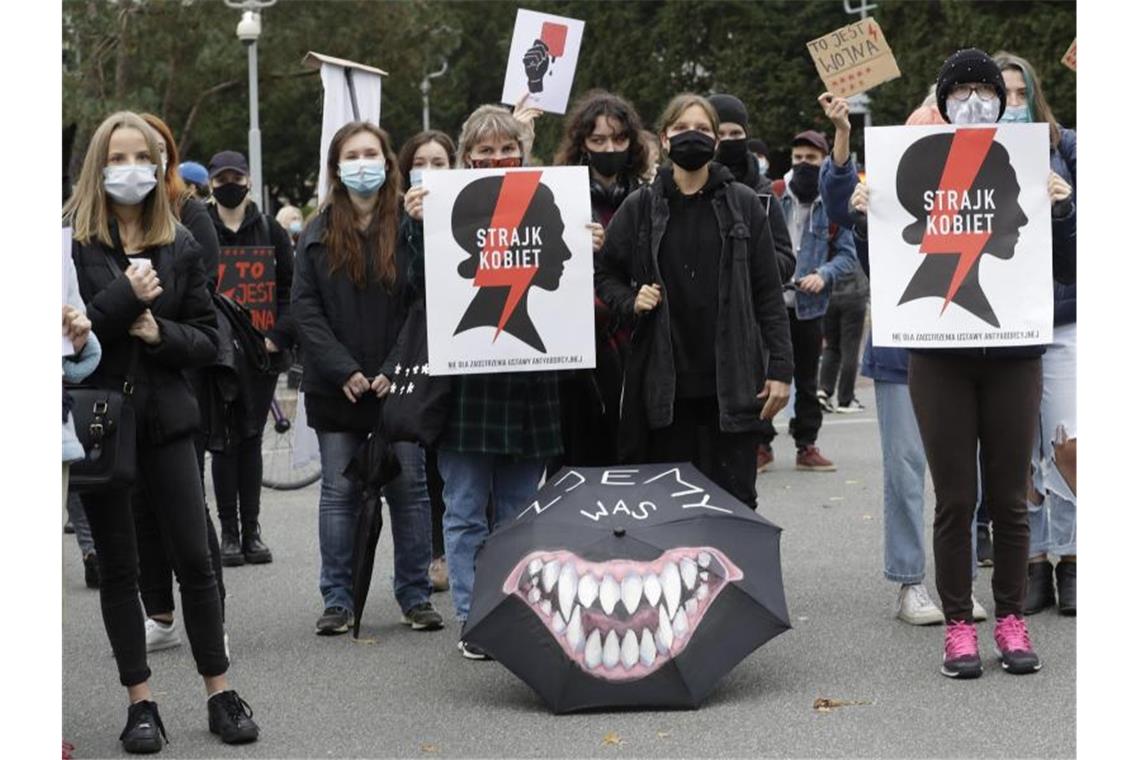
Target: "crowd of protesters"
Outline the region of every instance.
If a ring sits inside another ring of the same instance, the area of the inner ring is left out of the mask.
[[[209,728],[229,744],[258,739],[250,705],[230,687],[223,568],[273,561],[260,527],[262,432],[279,376],[302,351],[304,412],[320,444],[318,636],[344,634],[354,624],[352,546],[362,489],[344,471],[374,426],[396,373],[394,351],[409,314],[424,297],[424,171],[531,166],[536,108],[483,105],[467,117],[456,140],[438,130],[416,134],[399,147],[382,127],[356,120],[336,131],[324,157],[330,186],[322,204],[308,216],[288,204],[273,218],[251,200],[249,164],[236,150],[220,150],[205,164],[180,162],[173,134],[158,117],[118,111],[96,129],[63,216],[73,235],[71,288],[63,308],[63,333],[74,353],[64,357],[63,498],[83,554],[87,585],[99,588],[103,619],[130,705],[121,743],[127,752],[157,752],[166,734],[150,689],[147,652],[181,644],[171,581],[178,579],[182,624],[206,691]],[[434,446],[394,443],[401,473],[384,487],[394,539],[394,594],[410,629],[435,632],[446,625],[430,594],[449,588],[459,632],[470,610],[478,544],[521,512],[547,475],[562,467],[687,460],[753,510],[764,501],[762,473],[776,461],[774,418],[789,402],[797,471],[835,471],[818,445],[826,414],[863,412],[855,391],[874,253],[866,232],[871,196],[852,155],[847,101],[828,92],[818,98],[834,136],[806,128],[791,136],[790,172],[772,182],[768,149],[739,96],[683,93],[671,99],[650,132],[632,104],[616,93],[592,90],[579,97],[565,118],[553,165],[588,167],[592,220],[596,367],[585,371],[469,374],[453,378],[446,419]],[[981,676],[976,623],[989,615],[972,594],[978,564],[993,564],[995,640],[1003,670],[1029,674],[1041,668],[1024,617],[1054,605],[1070,616],[1076,612],[1075,236],[1076,136],[1056,122],[1031,63],[1014,55],[967,49],[948,57],[909,123],[1043,122],[1049,124],[1052,208],[1055,330],[1052,344],[1005,349],[909,350],[862,344],[862,374],[871,380],[882,448],[885,578],[898,586],[897,617],[914,625],[945,624],[940,672],[956,679]],[[71,416],[69,386],[124,390],[136,421],[135,481],[68,492],[68,465],[86,457]],[[275,265],[275,319],[267,330],[253,329],[246,311],[218,291],[219,249],[237,246],[271,250]],[[935,489],[933,557],[939,608],[925,586],[924,479],[928,463]],[[209,451],[220,540],[207,506],[203,468]],[[488,656],[460,634],[457,648],[469,660]]]

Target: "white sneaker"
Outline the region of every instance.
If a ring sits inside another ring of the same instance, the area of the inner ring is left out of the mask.
[[[169,625],[164,625],[148,617],[145,622],[146,646],[148,652],[153,652],[180,646],[182,643],[176,619]]]
[[[933,602],[923,584],[914,584],[902,585],[899,592],[898,600],[897,617],[901,620],[912,625],[927,625],[940,624],[944,622],[944,617],[942,612]]]
[[[837,405],[834,412],[841,414],[852,414],[859,413],[865,410],[865,406],[855,398],[854,398],[846,405]]]
[[[973,612],[972,613],[975,622],[980,621],[985,621],[988,617],[988,613],[975,596],[972,595]]]

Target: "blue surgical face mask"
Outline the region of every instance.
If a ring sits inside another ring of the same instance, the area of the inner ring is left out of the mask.
[[[294,235],[296,235],[300,233],[302,229],[302,221],[292,221],[289,226],[289,232]]]
[[[761,175],[766,175],[769,168],[769,163],[766,158],[757,158],[757,162],[758,170]]]
[[[154,164],[147,163],[143,164],[104,166],[103,171],[103,189],[115,202],[127,206],[137,205],[147,197],[157,184],[156,168]]]
[[[1031,121],[1028,104],[1018,106],[1007,106],[1005,111],[999,121],[1002,123],[1030,123]]]
[[[351,191],[362,196],[370,196],[378,192],[386,180],[386,168],[383,159],[358,159],[354,160],[341,161],[338,166],[339,176],[344,185]]]

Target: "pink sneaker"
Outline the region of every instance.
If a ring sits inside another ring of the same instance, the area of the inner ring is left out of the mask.
[[[976,626],[971,622],[957,621],[948,621],[945,630],[944,655],[941,670],[943,675],[953,678],[973,679],[982,676],[982,665],[978,651]]]
[[[994,632],[996,647],[1003,669],[1012,674],[1029,674],[1040,670],[1041,662],[1032,645],[1024,620],[1015,614],[1010,614],[997,620]]]

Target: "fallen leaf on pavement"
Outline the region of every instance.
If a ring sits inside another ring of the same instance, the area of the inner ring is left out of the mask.
[[[353,643],[360,644],[372,645],[377,643],[375,638],[361,637],[363,638],[354,638],[350,639]]]
[[[605,746],[621,746],[624,742],[622,738],[615,732],[611,731],[604,735],[601,743]]]
[[[837,708],[845,706],[868,705],[873,704],[869,701],[857,700],[843,700],[827,698],[817,698],[813,704],[813,710],[823,713],[827,713]]]
[[[671,737],[671,733],[667,731],[658,731],[657,733],[657,737],[662,739]]]
[[[843,501],[845,497],[837,496],[832,496],[834,497],[829,497],[829,500],[834,502]]]
[[[431,743],[422,743],[420,747],[421,751],[425,753],[435,753],[439,751],[438,745]]]
[[[860,484],[863,482],[861,480],[853,479],[851,480],[847,480],[846,479],[845,484],[850,485],[855,485]]]
[[[867,515],[863,515],[863,519],[865,520],[869,520],[873,519],[872,516],[873,515],[865,514]]]

